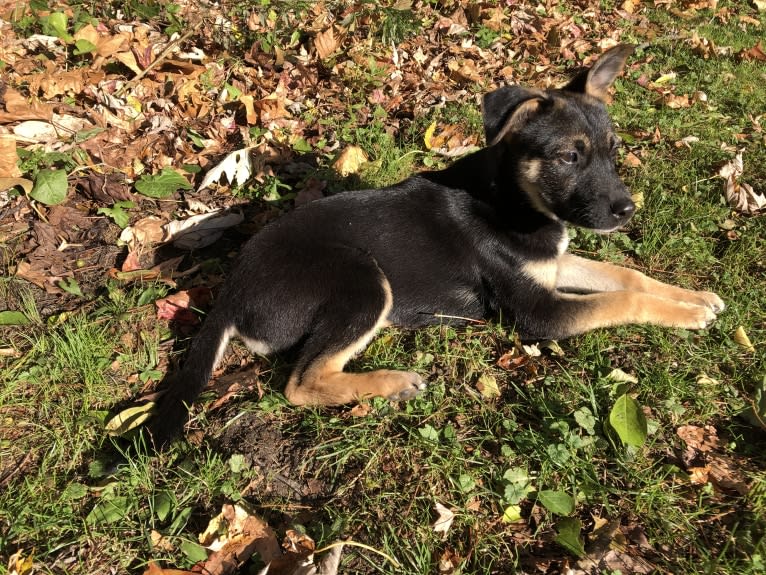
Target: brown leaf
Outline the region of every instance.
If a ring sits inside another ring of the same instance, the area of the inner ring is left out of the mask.
[[[254,105],[254,100],[252,95],[241,95],[238,100],[244,105],[246,113],[246,120],[249,125],[255,125],[258,121],[258,115],[255,110]]]
[[[166,222],[162,219],[156,216],[147,216],[137,221],[123,230],[120,236],[120,240],[128,245],[131,252],[140,252],[151,246],[162,242],[165,236],[165,231],[164,226]]]
[[[306,204],[324,197],[324,190],[327,185],[327,181],[314,178],[309,178],[304,184],[302,188],[298,191],[294,200],[294,203],[296,207]]]
[[[339,42],[336,37],[332,26],[321,32],[317,33],[314,39],[314,46],[320,59],[324,59],[331,55],[339,47]]]
[[[124,174],[117,172],[112,172],[104,174],[94,172],[90,172],[86,176],[75,178],[75,184],[86,197],[95,201],[100,204],[112,204],[118,201],[126,201],[132,198],[129,187],[126,182]]]
[[[745,60],[755,60],[762,61],[766,60],[766,50],[763,45],[763,41],[759,41],[757,45],[754,46],[747,50],[743,50],[740,54],[740,57]]]
[[[0,85],[0,120],[0,124],[23,120],[37,119],[44,120],[51,120],[53,112],[52,106],[35,100],[29,101],[14,89]]]
[[[17,178],[22,176],[17,164],[19,160],[16,150],[16,141],[14,137],[7,134],[0,134],[0,178]]]
[[[734,491],[740,495],[744,496],[749,492],[750,487],[744,473],[738,467],[733,459],[724,455],[714,454],[708,458],[708,466],[709,470],[708,474],[709,480],[717,487],[729,491]]]
[[[224,504],[221,513],[211,521],[207,529],[199,538],[200,544],[214,550],[202,567],[204,573],[211,575],[228,575],[233,573],[256,552],[266,564],[277,559],[282,555],[274,532],[265,521],[249,513],[244,507],[238,505]]]
[[[692,425],[679,426],[676,431],[677,435],[684,441],[689,449],[701,452],[708,452],[718,448],[719,442],[716,429],[712,426],[708,426],[700,427]]]
[[[199,318],[192,308],[204,308],[208,306],[213,294],[209,288],[199,286],[185,291],[181,291],[161,299],[154,301],[157,308],[157,318],[164,319],[187,325],[195,325],[200,322]]]
[[[625,164],[631,167],[641,167],[642,163],[641,159],[635,154],[633,152],[629,152],[624,159]]]

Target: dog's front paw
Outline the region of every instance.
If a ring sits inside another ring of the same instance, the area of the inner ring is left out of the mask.
[[[725,308],[725,304],[721,298],[716,294],[712,292],[702,291],[695,292],[702,305],[709,307],[715,314],[721,313]]]
[[[426,384],[422,377],[416,373],[412,372],[395,372],[400,383],[400,388],[386,397],[391,401],[404,401],[412,399],[421,393],[426,389]]]
[[[700,305],[683,302],[679,302],[678,309],[674,315],[673,322],[676,327],[695,330],[706,328],[715,321],[717,312],[711,307],[706,304]]]

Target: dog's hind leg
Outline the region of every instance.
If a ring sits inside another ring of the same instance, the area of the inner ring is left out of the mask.
[[[301,349],[297,363],[289,379],[285,392],[287,399],[294,405],[339,405],[371,397],[383,397],[393,400],[407,400],[417,395],[427,386],[417,373],[392,370],[378,370],[365,373],[347,373],[342,370],[350,359],[365,348],[380,327],[385,326],[393,303],[393,297],[389,283],[374,261],[367,259],[364,263],[354,262],[353,272],[344,278],[346,282],[319,308],[311,331]]]

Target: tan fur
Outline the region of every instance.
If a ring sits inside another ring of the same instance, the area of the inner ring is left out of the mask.
[[[367,398],[380,396],[394,400],[411,398],[425,387],[421,377],[413,372],[386,370],[379,370],[366,373],[344,373],[343,369],[350,359],[366,347],[380,328],[389,325],[388,316],[393,305],[393,295],[388,281],[384,278],[382,285],[385,296],[385,303],[376,324],[359,339],[347,347],[337,352],[319,357],[300,373],[293,373],[289,379],[285,392],[288,401],[294,405],[341,405]]]
[[[725,306],[721,299],[713,293],[688,290],[659,282],[637,271],[606,263],[584,259],[570,254],[565,254],[559,259],[556,288],[561,291],[599,292],[586,294],[563,293],[562,297],[582,303],[582,311],[573,318],[572,331],[580,333],[596,328],[637,323],[641,323],[690,329],[702,329],[711,323]]]

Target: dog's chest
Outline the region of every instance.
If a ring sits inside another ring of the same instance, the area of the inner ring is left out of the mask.
[[[557,253],[555,257],[544,259],[532,259],[527,261],[522,264],[522,269],[524,274],[527,278],[549,290],[554,290],[557,282],[559,257],[566,252],[569,242],[569,236],[566,229],[562,229],[560,238],[557,243]]]

